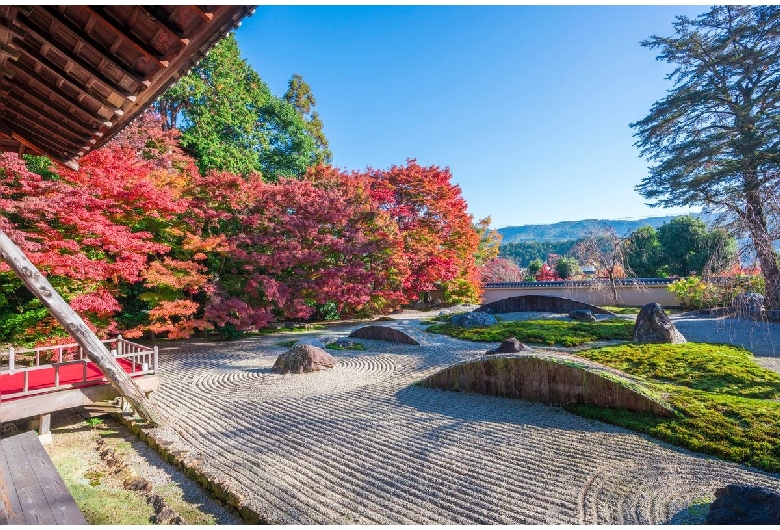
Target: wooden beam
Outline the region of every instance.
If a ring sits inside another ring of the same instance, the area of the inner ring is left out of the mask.
[[[69,99],[69,101],[78,101],[80,108],[86,112],[92,114],[96,113],[105,119],[110,119],[114,114],[123,115],[122,110],[106,103],[103,99],[99,99],[85,92],[77,86],[63,77],[57,76],[56,72],[51,72],[52,75],[57,78],[62,85],[56,86],[49,81],[43,74],[30,67],[20,60],[12,66],[21,71],[51,91],[59,94],[64,87],[72,93],[77,94],[76,98]],[[86,97],[99,107],[97,111],[91,110],[82,102]]]
[[[88,74],[101,82],[111,89],[120,90],[127,93],[127,90],[119,82],[114,80],[109,77],[99,68],[89,63],[72,50],[67,50],[60,44],[53,41],[23,22],[17,19],[11,23],[16,24],[18,28],[26,32],[42,43],[47,45],[63,57],[71,61]],[[144,86],[143,84],[144,78],[136,74],[132,74],[123,67],[104,57],[105,61],[116,68],[126,77],[130,78],[134,82],[135,87],[131,92],[143,90]],[[101,55],[99,51],[94,51],[95,54]]]
[[[197,15],[205,21],[210,22],[213,20],[214,14],[209,10],[207,6],[190,6],[191,9],[195,11]]]
[[[3,421],[13,421],[38,415],[87,405],[115,398],[120,395],[113,386],[104,384],[71,389],[61,390],[56,392],[39,394],[15,400],[2,402],[1,406],[3,413]],[[155,375],[147,375],[133,380],[145,395],[157,390],[159,386],[159,377]]]
[[[84,119],[79,118],[73,121],[79,124],[91,123],[94,130],[103,126],[105,120],[110,119],[113,114],[109,110],[107,115],[102,121],[94,116],[99,112],[84,104],[77,98],[73,98],[67,97],[59,87],[53,85],[41,76],[21,63],[17,63],[12,66],[28,76],[33,82],[33,84],[27,83],[27,86],[23,88],[25,92],[39,101],[50,102],[46,104],[58,111],[64,113],[68,116],[72,115],[70,107],[66,112],[62,107],[63,102],[76,108],[88,118]],[[35,86],[35,82],[50,91],[50,94],[44,94]],[[91,133],[91,128],[85,130]],[[21,80],[17,75],[16,80]],[[53,94],[54,99],[50,99]]]
[[[97,6],[83,6],[86,10],[95,16],[105,25],[140,52],[157,63],[159,67],[166,68],[169,66],[169,62],[164,60],[158,51],[149,46],[149,44],[142,41],[132,33],[131,28],[128,28],[122,24],[112,22],[104,8]]]
[[[143,84],[146,79],[144,74],[137,72],[134,65],[130,64],[121,65],[113,59],[116,55],[99,43],[81,28],[59,12],[53,6],[41,6],[40,9],[51,17],[52,21],[59,25],[71,35],[71,37],[95,54],[103,57],[106,63],[119,70],[139,84]]]
[[[52,61],[38,50],[35,50],[25,42],[17,38],[15,43],[25,54],[38,63],[47,68],[58,77],[65,80],[70,83],[67,79],[69,77],[81,84],[81,80]],[[95,79],[107,89],[105,91],[110,94],[114,94],[124,100],[128,100],[132,97],[134,97],[132,92],[112,82],[110,84],[99,79]],[[94,88],[88,85],[83,90],[87,90],[91,96],[110,105],[108,99]]]
[[[58,145],[54,140],[58,140],[66,145],[61,146],[60,149],[68,149],[72,152],[77,152],[85,143],[89,142],[91,136],[77,136],[73,135],[67,136],[57,127],[57,124],[34,110],[27,108],[23,109],[17,106],[16,108],[6,110],[6,116],[17,118],[12,122],[17,129],[22,129],[27,132],[30,140],[33,140],[33,136],[47,145],[48,149]],[[47,126],[46,137],[34,131],[42,125]]]
[[[152,425],[163,425],[163,418],[157,408],[144,394],[133,380],[126,374],[96,335],[88,328],[84,322],[62,298],[46,279],[4,232],[0,230],[0,257],[6,261],[12,270],[24,283],[30,292],[34,294],[55,318],[83,349],[89,359],[99,366],[110,383],[122,396],[126,398],[141,417]]]
[[[75,129],[83,132],[86,136],[91,137],[93,132],[101,126],[110,127],[114,124],[110,122],[98,122],[93,116],[89,115],[89,119],[94,121],[95,126],[91,129],[81,124],[83,123],[66,111],[57,108],[34,93],[36,91],[31,88],[28,90],[23,90],[14,85],[10,85],[7,93],[13,93],[18,103],[25,104],[29,107],[36,108],[42,111],[53,114],[57,117],[65,122],[59,126],[71,127]]]
[[[179,39],[181,43],[185,46],[189,44],[189,39],[187,39],[181,29],[175,26],[172,22],[169,15],[159,6],[149,5],[143,5],[139,8],[150,18],[155,20],[161,25],[172,35]]]

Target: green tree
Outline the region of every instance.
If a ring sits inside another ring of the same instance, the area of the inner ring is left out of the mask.
[[[681,216],[675,218],[659,227],[658,232],[659,241],[663,249],[664,266],[670,275],[681,276],[687,276],[691,274],[701,274],[707,259],[706,253],[707,229],[705,222],[692,216]]]
[[[668,206],[702,205],[721,212],[729,212],[740,220],[741,227],[750,237],[765,278],[767,308],[780,309],[780,269],[769,228],[775,220],[775,191],[780,183],[780,104],[780,6],[716,6],[694,19],[680,15],[674,24],[675,35],[671,37],[652,36],[641,45],[659,52],[658,59],[676,66],[668,77],[675,84],[665,97],[655,103],[645,118],[632,124],[640,151],[652,164],[637,190],[655,205]]]
[[[701,220],[692,216],[679,216],[661,226],[658,230],[658,238],[662,248],[662,268],[671,275],[686,276],[692,273],[700,275],[713,274],[723,270],[732,264],[736,254],[736,241],[724,230],[720,229],[708,230],[706,224]]]
[[[323,163],[330,164],[332,161],[332,153],[329,148],[329,143],[323,132],[323,124],[318,112],[312,110],[316,105],[316,100],[309,85],[305,82],[302,76],[297,73],[293,75],[288,83],[288,89],[284,96],[284,100],[291,104],[304,120],[307,132],[314,141],[317,149],[316,156],[316,163]]]
[[[559,259],[555,265],[555,270],[560,278],[565,279],[569,279],[581,273],[578,261],[573,258],[564,256]]]
[[[535,277],[543,267],[544,263],[541,259],[537,258],[530,262],[527,268],[528,276]]]
[[[491,217],[488,216],[476,222],[474,228],[479,237],[479,246],[475,258],[477,266],[481,266],[498,257],[501,245],[502,235],[496,230],[490,229]]]
[[[625,255],[626,267],[632,272],[634,276],[642,278],[664,276],[668,276],[668,271],[663,268],[663,249],[660,242],[657,230],[650,226],[644,226],[630,233],[625,243]]]
[[[299,176],[318,160],[318,151],[304,119],[290,103],[272,95],[268,86],[240,55],[238,44],[232,33],[220,41],[188,74],[184,76],[159,99],[157,106],[164,119],[164,129],[179,126],[182,132],[180,144],[193,154],[201,172],[216,170],[245,175],[254,172],[261,172],[265,179],[272,181],[284,176]]]

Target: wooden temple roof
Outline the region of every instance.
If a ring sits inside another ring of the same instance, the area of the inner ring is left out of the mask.
[[[47,155],[74,168],[80,156],[104,144],[147,107],[176,80],[183,75],[222,37],[240,24],[240,20],[254,11],[254,6],[146,6],[124,5],[96,6],[0,6],[0,150]]]

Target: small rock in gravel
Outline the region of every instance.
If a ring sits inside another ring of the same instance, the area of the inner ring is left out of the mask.
[[[497,319],[492,315],[481,312],[473,312],[469,313],[465,313],[456,315],[451,318],[450,322],[455,325],[467,328],[492,326],[497,323]]]
[[[514,337],[511,337],[504,340],[498,348],[494,350],[490,350],[485,353],[488,355],[503,353],[516,353],[526,351],[530,352],[534,350]]]
[[[148,480],[142,477],[137,478],[131,478],[126,480],[123,485],[124,489],[132,491],[142,491],[147,493],[152,491],[152,483]]]
[[[590,310],[580,309],[571,311],[568,315],[568,317],[581,322],[594,322],[598,320],[596,318]]]

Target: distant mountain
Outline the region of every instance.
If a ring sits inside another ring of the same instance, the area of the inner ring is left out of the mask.
[[[601,220],[591,219],[576,221],[567,221],[549,224],[512,226],[498,229],[502,236],[502,244],[525,241],[552,241],[575,240],[608,227],[613,228],[618,236],[624,236],[640,227],[647,225],[657,228],[677,216],[665,216],[663,217],[653,217],[631,221],[627,220]]]

